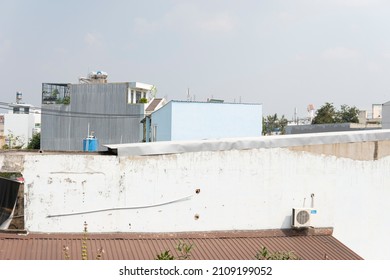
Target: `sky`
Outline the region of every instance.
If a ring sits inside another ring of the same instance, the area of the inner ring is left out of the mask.
[[[390,101],[390,1],[382,0],[216,0],[142,0],[82,1],[22,0],[0,1],[0,102],[14,102],[17,90],[23,92],[23,101],[39,107],[41,103],[41,88],[43,82],[77,83],[79,77],[98,70],[108,72],[109,82],[128,82],[135,81],[156,85],[157,96],[178,100],[187,100],[188,89],[193,100],[205,101],[209,98],[223,99],[227,102],[263,103],[263,115],[275,114],[284,115],[289,119],[293,118],[295,107],[299,117],[307,117],[307,105],[312,103],[317,110],[327,101],[338,107],[343,104],[357,107],[362,110],[370,110],[372,105]]]

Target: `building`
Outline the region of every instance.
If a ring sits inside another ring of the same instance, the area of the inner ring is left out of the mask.
[[[370,110],[359,110],[359,123],[362,124],[378,124],[380,125],[382,121],[382,104],[372,104],[372,109]]]
[[[151,141],[197,140],[239,137],[250,137],[261,136],[262,126],[262,104],[256,104],[229,103],[217,102],[204,102],[182,101],[170,101],[164,106],[151,114],[150,129],[150,137]]]
[[[390,129],[390,101],[387,102],[383,104],[382,105],[382,128],[385,129]]]
[[[374,123],[370,123],[341,123],[321,124],[317,124],[295,125],[288,125],[286,128],[286,134],[293,134],[314,133],[334,132],[343,131],[349,131],[368,130],[381,129],[381,125]]]
[[[0,148],[4,147],[5,143],[4,128],[4,115],[0,115]]]
[[[40,133],[41,125],[41,110],[37,108],[30,104],[22,103],[22,93],[18,92],[17,97],[16,103],[10,103],[8,113],[3,115],[4,121],[3,132],[5,144],[8,148],[26,148],[29,141],[35,133]]]
[[[88,78],[80,78],[80,84],[74,84],[42,83],[42,105],[43,115],[42,119],[41,150],[83,151],[83,139],[93,134],[100,144],[98,150],[104,150],[103,144],[116,143],[133,143],[142,141],[143,136],[141,120],[145,117],[145,109],[153,99],[153,86],[148,84],[133,82],[107,83],[107,73],[101,72],[91,72]]]

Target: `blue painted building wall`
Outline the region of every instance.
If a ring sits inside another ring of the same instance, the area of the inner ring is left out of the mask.
[[[152,128],[156,126],[156,141],[185,140],[194,140],[243,137],[252,137],[261,136],[262,126],[262,104],[256,104],[218,103],[200,102],[170,101],[169,103],[152,114]]]
[[[152,142],[155,141],[169,141],[173,139],[171,139],[172,131],[172,102],[170,102],[158,110],[152,113],[151,128],[151,136]],[[153,139],[153,130],[157,131],[156,132],[156,139]]]

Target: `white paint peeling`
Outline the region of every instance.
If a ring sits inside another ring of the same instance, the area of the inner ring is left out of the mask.
[[[81,232],[85,220],[90,232],[168,232],[234,230],[252,230],[282,228],[289,228],[291,223],[291,211],[293,207],[311,207],[313,203],[318,214],[313,215],[312,225],[316,227],[334,227],[334,236],[365,258],[372,259],[390,259],[390,249],[382,246],[390,234],[390,222],[384,218],[390,206],[387,200],[390,195],[389,156],[373,161],[362,161],[293,151],[283,148],[264,148],[251,150],[211,151],[153,156],[120,158],[111,156],[74,154],[52,155],[26,155],[23,174],[26,182],[25,199],[26,229],[32,232]]]

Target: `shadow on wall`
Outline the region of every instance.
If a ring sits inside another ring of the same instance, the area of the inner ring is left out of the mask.
[[[281,229],[290,229],[291,227],[292,216],[290,215],[285,217],[281,226]]]
[[[0,230],[19,229],[24,229],[24,192],[23,190],[24,182],[22,174],[18,173],[0,173]]]

